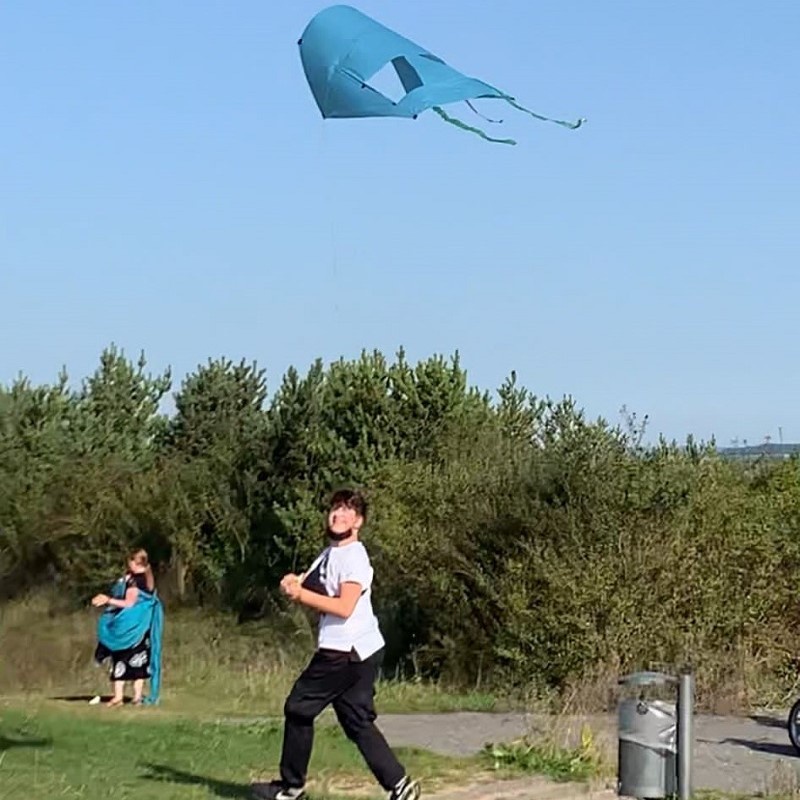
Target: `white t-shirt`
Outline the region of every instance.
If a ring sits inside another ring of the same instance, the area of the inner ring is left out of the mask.
[[[361,659],[365,660],[383,647],[385,642],[371,604],[371,587],[374,574],[367,551],[360,541],[341,546],[328,546],[314,561],[306,574],[311,580],[317,579],[329,597],[340,596],[340,586],[346,582],[355,582],[361,585],[362,592],[350,617],[346,619],[332,614],[320,613],[318,644],[319,648],[348,652],[354,649]]]

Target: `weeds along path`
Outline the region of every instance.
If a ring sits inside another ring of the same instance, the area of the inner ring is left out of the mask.
[[[698,715],[695,719],[694,788],[749,793],[786,790],[800,786],[800,758],[795,753],[789,740],[784,712],[766,712],[745,717]],[[444,714],[380,715],[378,723],[392,745],[417,746],[448,755],[470,755],[480,750],[486,743],[508,741],[533,733],[552,735],[556,741],[574,744],[578,741],[582,724],[588,723],[594,732],[597,743],[611,763],[616,763],[616,718],[612,715],[581,717],[551,717],[513,713],[458,712]]]

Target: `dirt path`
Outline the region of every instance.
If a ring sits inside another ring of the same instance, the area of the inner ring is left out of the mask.
[[[799,784],[800,759],[793,750],[785,727],[785,714],[765,714],[748,717],[724,717],[699,715],[695,719],[695,738],[693,784],[695,789],[714,789],[732,792],[759,792],[782,789]],[[477,752],[488,742],[509,741],[531,732],[547,730],[553,721],[541,716],[518,714],[454,713],[430,715],[382,715],[377,722],[393,745],[418,746],[445,754],[465,755]],[[562,732],[578,735],[582,722],[588,722],[611,759],[616,759],[616,722],[614,716],[597,716],[589,718],[574,718],[562,721]]]

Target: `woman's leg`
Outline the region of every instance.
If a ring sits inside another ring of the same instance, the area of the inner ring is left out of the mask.
[[[136,704],[141,704],[142,700],[144,681],[144,679],[140,678],[133,681],[134,693],[133,702]]]
[[[107,706],[115,706],[123,704],[124,700],[124,681],[115,680],[113,681],[114,693],[112,699],[108,702]]]
[[[127,666],[125,660],[125,651],[116,651],[111,653],[111,657],[110,678],[112,682],[114,691],[112,699],[108,702],[107,706],[117,706],[123,704],[124,700],[124,691]]]

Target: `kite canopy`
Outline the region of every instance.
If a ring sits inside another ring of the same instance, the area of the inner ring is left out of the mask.
[[[399,117],[415,118],[425,110],[432,109],[447,121],[493,142],[516,144],[512,139],[492,139],[482,131],[451,117],[442,110],[443,105],[480,98],[500,99],[538,119],[575,129],[586,120],[581,119],[574,123],[548,119],[518,105],[514,98],[486,83],[458,72],[432,53],[349,6],[336,5],[319,12],[308,24],[299,43],[301,60],[311,90],[323,118]],[[397,103],[371,85],[368,81],[391,62],[406,93]]]

